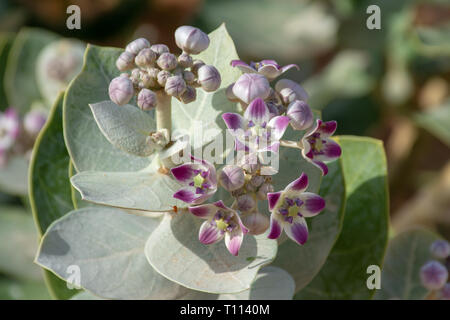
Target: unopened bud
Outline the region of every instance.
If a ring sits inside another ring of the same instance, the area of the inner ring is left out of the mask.
[[[172,76],[171,73],[165,70],[163,70],[159,72],[157,76],[157,81],[160,86],[164,87],[168,78]]]
[[[114,78],[111,82],[109,86],[109,95],[111,100],[118,105],[123,105],[128,103],[134,95],[134,90],[132,81],[128,77],[122,76]]]
[[[191,26],[180,26],[175,32],[175,37],[176,45],[185,52],[191,54],[198,54],[208,48],[210,41],[208,35],[199,29]]]
[[[150,77],[155,78],[153,79],[157,80],[158,74],[161,70],[159,68],[153,67],[149,67],[151,68],[147,68],[147,73],[148,73]]]
[[[163,53],[169,52],[169,48],[166,45],[162,44],[155,44],[151,46],[150,49],[159,55],[161,55]]]
[[[142,72],[140,77],[142,86],[145,88],[153,88],[158,86],[157,79],[156,79],[151,76],[146,72]]]
[[[137,99],[137,103],[139,107],[143,110],[150,110],[156,107],[157,102],[157,98],[155,93],[153,91],[143,88],[139,93]]]
[[[436,240],[431,244],[430,249],[431,252],[435,258],[441,259],[445,259],[450,256],[450,243],[445,240]]]
[[[314,117],[312,112],[310,108],[306,102],[298,100],[295,100],[289,104],[287,111],[287,116],[291,119],[290,123],[292,127],[296,130],[304,130],[308,128],[312,125],[314,121]]]
[[[196,89],[190,86],[186,86],[186,90],[184,92],[180,97],[181,101],[185,104],[187,104],[196,100]]]
[[[195,79],[195,75],[191,72],[186,70],[182,72],[183,79],[187,82],[186,83],[190,84],[194,83]]]
[[[440,263],[441,262],[435,261],[428,261],[420,270],[420,276],[422,283],[424,287],[430,290],[437,290],[443,287],[447,281],[448,277],[448,272],[445,266]]]
[[[199,68],[205,65],[205,63],[201,60],[194,60],[192,65],[191,68],[191,72],[193,72],[196,76],[198,73]]]
[[[257,198],[260,200],[264,200],[267,199],[267,194],[274,191],[274,188],[272,184],[268,183],[264,183],[258,190],[257,194]]]
[[[172,76],[167,79],[165,86],[165,91],[168,95],[176,97],[179,97],[185,92],[186,88],[186,84],[182,77],[180,76]]]
[[[177,61],[176,56],[170,53],[166,52],[160,55],[157,61],[157,64],[161,69],[170,71],[171,70],[175,69],[177,65]]]
[[[212,92],[216,90],[220,87],[221,81],[221,77],[218,71],[214,66],[208,65],[203,65],[205,66],[201,66],[198,70],[198,81],[202,88],[204,90],[208,92]]]
[[[190,68],[193,64],[193,59],[190,55],[186,53],[182,53],[178,58],[178,63],[184,68]]]
[[[130,70],[134,67],[135,67],[134,61],[135,57],[132,53],[126,51],[121,54],[120,55],[116,61],[116,67],[121,71],[125,71]]]
[[[133,41],[127,45],[125,50],[135,55],[136,56],[142,49],[150,47],[150,43],[144,38],[140,38]]]
[[[265,178],[259,175],[256,175],[252,176],[249,182],[252,186],[256,187],[256,188],[261,186],[265,181]]]
[[[157,58],[157,54],[149,48],[145,48],[139,52],[135,59],[135,64],[140,67],[144,68],[152,66]]]
[[[245,174],[243,170],[239,166],[233,165],[226,165],[221,171],[219,175],[219,181],[222,186],[228,191],[230,192],[236,190],[240,188],[244,185],[245,181]]]
[[[253,235],[258,235],[263,233],[268,229],[270,225],[270,221],[269,217],[264,214],[257,212],[253,212],[251,213],[247,213],[242,215],[241,219],[244,225],[249,229],[249,233]]]
[[[24,128],[27,133],[34,137],[38,134],[44,125],[46,121],[47,117],[45,113],[43,111],[39,110],[30,110],[25,116],[23,121],[24,125]]]
[[[247,194],[243,194],[237,198],[237,209],[242,212],[247,212],[255,208],[256,204],[256,202],[254,198],[251,195]]]
[[[254,73],[248,73],[240,76],[240,77],[236,82],[232,89],[235,96],[244,102],[248,104],[252,101],[257,98],[265,99],[269,96],[270,92],[270,86],[268,80],[264,76]]]
[[[286,105],[296,100],[308,101],[308,95],[306,91],[297,83],[291,80],[287,79],[281,79],[275,84],[275,89],[279,94],[282,100]]]

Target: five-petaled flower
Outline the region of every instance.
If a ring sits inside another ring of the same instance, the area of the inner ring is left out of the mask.
[[[323,122],[323,121],[317,118],[316,124],[306,133],[302,139],[302,143],[303,147],[302,154],[304,158],[316,166],[322,171],[322,175],[326,175],[328,172],[328,168],[324,161],[331,161],[340,157],[341,153],[341,149],[338,143],[337,143],[329,138],[336,132],[337,125],[336,121]]]
[[[239,216],[238,212],[230,208],[226,207],[222,201],[218,201],[212,204],[207,204],[191,207],[189,207],[189,211],[196,216],[206,220],[201,226],[199,232],[199,241],[205,244],[212,244],[217,242],[224,238],[225,240],[225,244],[230,253],[237,256],[242,243],[244,235],[249,231],[243,224]]]
[[[290,183],[283,191],[272,193],[268,193],[267,197],[270,211],[272,212],[270,220],[270,230],[268,238],[272,239],[276,239],[280,236],[283,229],[290,238],[302,246],[307,241],[308,235],[308,228],[304,217],[313,217],[322,211],[325,206],[325,200],[317,194],[305,192],[308,186],[308,178],[306,174],[302,173],[299,178]]]
[[[252,62],[248,64],[240,60],[231,60],[231,67],[238,67],[242,71],[246,73],[257,73],[262,75],[266,77],[270,81],[276,78],[285,72],[292,68],[299,70],[298,65],[294,64],[290,64],[283,67],[277,64],[276,60],[264,60],[257,62]]]
[[[213,196],[217,189],[217,179],[215,167],[207,161],[197,159],[192,156],[191,157],[192,162],[186,163],[171,169],[172,174],[176,180],[180,182],[185,186],[174,194],[173,197],[190,204],[198,204],[202,203],[212,196]]]
[[[273,117],[263,99],[257,98],[250,103],[245,111],[244,116],[234,113],[224,113],[222,116],[231,133],[235,138],[236,150],[244,150],[251,155],[258,155],[267,152],[278,152],[280,143],[279,141],[283,135],[290,122],[290,118],[286,116],[277,116]]]

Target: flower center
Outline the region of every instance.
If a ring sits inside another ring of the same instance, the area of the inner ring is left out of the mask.
[[[216,226],[219,230],[224,231],[226,231],[227,227],[229,226],[229,224],[225,222],[223,218],[220,219],[215,221],[216,222]]]
[[[302,217],[300,210],[304,202],[301,199],[297,198],[293,199],[286,197],[284,202],[282,206],[279,210],[279,212],[283,217],[286,222],[293,223],[294,218],[297,216]]]
[[[194,186],[197,188],[203,188],[203,183],[204,183],[206,179],[200,174],[202,173],[200,173],[196,175],[193,180],[194,182]]]
[[[290,207],[289,206],[288,212],[288,216],[294,217],[297,216],[300,210],[300,207],[296,204],[294,205]]]

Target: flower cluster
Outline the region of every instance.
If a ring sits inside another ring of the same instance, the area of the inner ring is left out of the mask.
[[[444,240],[437,240],[431,244],[430,249],[433,256],[436,260],[429,261],[420,268],[420,276],[422,285],[429,290],[437,292],[437,298],[444,300],[450,300],[450,282],[448,282],[450,269],[450,244]]]
[[[220,87],[221,79],[219,72],[214,66],[207,65],[201,60],[194,60],[191,55],[200,53],[208,48],[210,41],[208,35],[197,28],[189,26],[181,26],[176,30],[175,35],[176,44],[183,52],[178,56],[170,52],[169,48],[163,44],[151,44],[144,38],[136,39],[127,45],[125,50],[118,58],[116,62],[117,68],[124,73],[112,80],[109,87],[109,95],[111,100],[119,105],[127,104],[136,94],[138,106],[145,111],[157,107],[157,92],[163,92],[187,104],[196,100],[196,88],[200,87],[207,92],[215,91]]]
[[[336,121],[323,122],[319,119],[315,120],[313,113],[307,103],[308,95],[300,85],[288,79],[280,79],[272,89],[270,82],[288,70],[294,68],[299,68],[295,65],[279,66],[274,60],[264,60],[256,63],[246,64],[241,61],[233,60],[231,65],[245,71],[238,80],[227,88],[226,93],[229,100],[239,102],[243,108],[243,115],[236,113],[223,113],[222,118],[235,140],[235,149],[238,153],[238,159],[235,165],[226,165],[217,172],[214,166],[206,161],[192,158],[190,162],[171,169],[173,177],[185,186],[175,193],[174,197],[189,204],[188,210],[196,216],[208,220],[203,223],[199,233],[199,240],[205,244],[215,243],[224,238],[227,248],[233,255],[237,255],[246,233],[257,235],[265,232],[269,229],[268,238],[277,239],[284,229],[288,237],[302,246],[308,239],[308,227],[305,219],[319,214],[325,207],[325,200],[317,194],[306,192],[308,185],[308,176],[303,173],[281,191],[275,192],[272,182],[278,170],[265,162],[269,153],[278,155],[280,146],[300,148],[303,157],[321,170],[322,174],[326,175],[328,171],[325,161],[337,159],[341,153],[340,146],[329,137],[336,131]],[[206,204],[202,204],[216,193],[219,187],[225,189],[234,200],[231,207],[226,207],[222,201]],[[290,125],[294,131],[301,133],[297,142],[281,140]],[[268,200],[268,208],[271,213],[270,218],[261,212],[257,202]]]
[[[45,123],[47,117],[44,111],[36,109],[30,111],[21,119],[17,111],[13,108],[7,108],[4,112],[0,112],[0,168],[6,166],[9,157],[15,155],[21,155],[27,157],[29,157],[34,142],[39,132]]]

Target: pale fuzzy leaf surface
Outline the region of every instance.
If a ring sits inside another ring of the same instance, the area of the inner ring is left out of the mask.
[[[306,219],[307,221],[309,233],[308,240],[302,247],[285,236],[279,246],[277,256],[272,265],[280,267],[289,272],[295,280],[297,292],[308,284],[320,270],[329,254],[338,236],[341,229],[344,216],[345,202],[345,188],[339,161],[328,164],[329,172],[322,180],[319,194],[326,200],[326,207],[320,214],[315,217]]]
[[[156,131],[156,124],[154,120],[150,115],[134,106],[130,105],[119,106],[109,100],[90,105],[93,114],[98,126],[108,141],[116,147],[130,154],[140,157],[147,157],[153,152],[146,140],[150,133]]]
[[[449,146],[450,146],[450,100],[445,102],[445,103],[438,107],[425,112],[417,113],[414,118],[419,125],[427,130],[438,138],[443,142]]]
[[[434,241],[440,239],[437,235],[429,231],[421,229],[405,231],[398,235],[390,241],[386,254],[381,276],[381,289],[376,292],[374,298],[378,300],[394,299],[395,300],[418,300],[423,299],[429,294],[429,290],[424,287],[421,283],[420,276],[420,268],[428,261],[434,259],[430,252],[430,246]]]
[[[50,112],[47,122],[36,140],[30,164],[29,185],[29,197],[34,219],[39,233],[39,238],[43,234],[50,224],[64,215],[73,209],[71,198],[71,187],[69,177],[69,170],[70,158],[65,146],[63,134],[62,112],[63,104],[63,92],[61,92]],[[58,299],[65,299],[70,298],[77,290],[68,290],[65,282],[58,278],[52,273],[45,271],[46,284],[52,296]]]
[[[214,294],[186,289],[186,293],[182,294],[178,299],[183,300],[291,300],[293,296],[295,288],[295,283],[292,277],[283,269],[271,266],[265,266],[259,270],[254,282],[252,283],[250,288],[241,292],[233,294]]]
[[[148,260],[155,270],[167,278],[188,288],[211,293],[235,293],[248,289],[255,278],[259,268],[269,263],[274,259],[277,249],[276,241],[267,239],[267,235],[255,236],[247,235],[244,239],[242,246],[237,257],[230,254],[225,246],[224,241],[211,245],[204,245],[198,239],[198,234],[201,223],[205,221],[185,212],[175,216],[166,214],[160,225],[147,240],[145,251]]]
[[[225,90],[228,85],[236,81],[242,73],[239,70],[230,66],[230,60],[239,59],[233,41],[229,35],[224,23],[220,27],[209,34],[210,40],[210,44],[207,50],[198,55],[194,56],[194,59],[201,59],[207,64],[215,66],[219,71],[222,80],[220,88],[215,92],[208,93],[199,88],[197,90],[197,97],[196,101],[189,104],[184,104],[175,99],[172,99],[172,122],[174,132],[189,134],[191,139],[191,145],[195,148],[200,147],[208,142],[212,141],[218,134],[223,134],[226,127],[221,116],[222,113],[229,112],[237,112],[237,104],[226,99]]]
[[[118,209],[97,207],[80,209],[71,212],[51,225],[43,237],[36,260],[39,265],[53,272],[63,279],[69,279],[68,267],[74,265],[80,268],[81,287],[102,298],[119,299],[173,299],[178,295],[179,286],[161,276],[150,267],[144,255],[144,248],[146,240],[161,221],[157,219],[146,218],[126,213]]]
[[[70,300],[103,300],[103,299],[87,291],[83,291],[73,296]]]
[[[33,264],[33,260],[37,247],[37,235],[31,215],[20,207],[8,207],[2,206],[0,209],[0,272],[22,279],[34,281],[38,281],[42,280],[42,275],[39,267]]]
[[[335,139],[342,147],[341,165],[346,188],[346,205],[343,226],[338,239],[320,272],[316,276],[310,284],[296,294],[295,299],[369,299],[374,294],[374,290],[369,290],[365,284],[368,277],[367,267],[371,265],[382,265],[387,243],[389,209],[388,204],[387,173],[386,161],[382,143],[378,140],[362,137],[342,136]]]
[[[34,101],[42,100],[42,96],[35,76],[37,59],[42,49],[48,44],[58,39],[57,35],[44,30],[31,28],[23,28],[15,38],[7,60],[7,67],[5,77],[5,85],[8,102],[14,107],[19,109],[22,114],[26,112]]]
[[[146,211],[165,211],[172,210],[173,206],[186,207],[185,203],[172,197],[173,195],[182,186],[174,180],[171,176],[154,171],[150,172],[145,171],[139,172],[97,172],[86,171],[77,174],[71,178],[72,184],[81,194],[83,200],[99,204],[127,209],[141,210]]]
[[[67,90],[64,102],[64,133],[67,147],[72,160],[77,171],[137,171],[149,165],[150,159],[133,156],[117,148],[108,141],[102,133],[96,122],[89,106],[91,104],[109,100],[108,87],[111,80],[120,74],[115,65],[115,61],[124,49],[101,47],[89,45],[85,53],[83,69],[79,75],[72,81]]]
[[[0,168],[0,190],[6,193],[14,195],[26,195],[28,191],[27,177],[28,169],[28,162],[25,157],[21,156],[13,156],[9,158],[7,163],[5,167]]]

